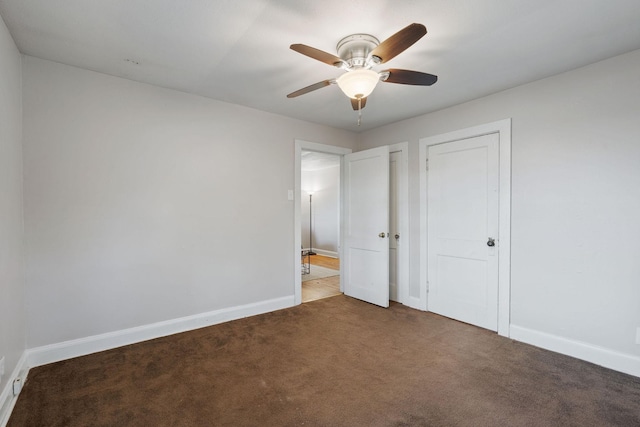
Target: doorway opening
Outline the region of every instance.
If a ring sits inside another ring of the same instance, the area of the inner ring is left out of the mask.
[[[339,180],[338,231],[337,259],[341,258],[342,215],[343,197],[343,156],[352,152],[351,149],[322,144],[300,140],[295,140],[295,172],[294,181],[295,185],[294,190],[295,199],[294,208],[294,272],[294,304],[297,305],[302,302],[302,260],[302,255],[304,251],[302,227],[303,223],[309,224],[309,216],[302,216],[302,208],[304,203],[309,204],[308,192],[303,198],[302,177],[302,151],[308,152],[321,153],[337,156],[340,163],[339,169],[340,173]],[[342,269],[338,267],[341,274],[334,280],[338,280],[340,292],[343,292],[343,286]],[[312,242],[308,242],[306,248],[309,249],[312,245],[315,252],[317,245],[315,240]],[[312,194],[311,202],[312,206],[315,200]],[[320,259],[316,254],[315,261]],[[326,255],[321,253],[321,256]]]
[[[300,199],[302,248],[301,249],[301,302],[303,303],[340,294],[340,258],[339,253],[340,221],[340,176],[341,156],[335,154],[305,150],[301,150],[301,190]]]
[[[310,201],[308,192],[303,192],[302,179],[302,164],[303,152],[323,153],[337,156],[340,162],[339,191],[337,255],[334,260],[338,265],[334,264],[333,269],[339,269],[340,275],[332,279],[339,282],[339,289],[341,293],[345,291],[346,279],[345,274],[346,266],[340,261],[344,260],[344,248],[346,192],[345,185],[346,163],[345,156],[352,153],[350,149],[299,140],[295,140],[294,233],[294,304],[300,304],[302,300],[302,255],[305,249],[310,249],[318,255],[311,255],[309,261],[310,267],[316,260],[320,265],[325,255],[336,256],[319,251],[316,235],[312,230],[311,237],[308,236],[309,224],[315,224],[316,195],[312,193]],[[408,142],[403,142],[388,146],[388,152],[392,155],[389,159],[391,193],[389,199],[393,205],[389,212],[390,216],[387,232],[384,240],[390,244],[389,277],[387,284],[391,300],[416,308],[420,308],[419,299],[412,295],[409,288],[409,221],[408,198]],[[308,209],[311,204],[312,213],[311,222],[307,213],[303,214],[303,208]],[[307,226],[303,234],[303,226],[306,222]]]

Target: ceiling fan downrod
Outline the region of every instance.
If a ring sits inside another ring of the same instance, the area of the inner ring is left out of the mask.
[[[348,70],[363,69],[371,69],[373,65],[370,54],[380,43],[378,39],[368,34],[353,34],[340,40],[336,47],[337,54],[343,61],[344,69]]]

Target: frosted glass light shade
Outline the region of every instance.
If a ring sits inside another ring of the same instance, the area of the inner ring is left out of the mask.
[[[367,97],[372,93],[379,80],[379,76],[377,72],[370,70],[361,69],[347,72],[338,77],[336,81],[341,90],[349,97],[354,99]]]

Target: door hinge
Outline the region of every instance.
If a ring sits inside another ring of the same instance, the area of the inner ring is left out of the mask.
[[[426,171],[430,170],[429,169],[429,160],[427,157],[425,164],[426,162]]]

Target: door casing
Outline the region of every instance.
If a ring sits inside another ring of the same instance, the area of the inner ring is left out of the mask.
[[[301,266],[301,246],[302,242],[301,231],[301,208],[300,204],[301,186],[301,165],[302,151],[312,151],[338,155],[341,157],[340,164],[340,216],[339,227],[338,250],[339,256],[342,256],[343,217],[344,195],[344,155],[352,153],[351,149],[305,141],[295,139],[295,157],[294,166],[295,170],[294,183],[294,268],[294,304],[297,305],[301,304],[302,291]],[[343,284],[342,270],[341,268],[340,286],[340,290],[343,291]]]
[[[409,298],[409,259],[410,255],[409,240],[408,166],[408,141],[389,145],[390,152],[402,152],[401,168],[399,172],[400,190],[398,197],[398,210],[401,239],[405,236],[403,247],[398,261],[399,275],[399,286],[398,290],[400,302],[406,305],[413,306]],[[301,183],[301,151],[313,151],[338,155],[342,157],[352,152],[351,149],[295,139],[294,182],[294,265],[294,305],[301,304],[300,250],[302,241],[301,232],[301,210],[300,205]],[[344,170],[343,159],[341,159],[340,175],[340,215],[339,246],[338,251],[341,257],[343,244],[342,239],[343,234],[344,180]],[[343,277],[341,277],[341,291],[343,291]]]
[[[498,334],[504,336],[510,336],[510,299],[511,217],[511,118],[443,134],[419,139],[420,192],[420,286],[419,305],[421,309],[428,311],[427,247],[428,243],[427,228],[428,208],[427,201],[427,155],[429,146],[495,133],[499,134],[499,149],[500,153],[499,164],[499,241],[500,245],[498,255]]]
[[[398,193],[396,194],[398,222],[398,230],[401,238],[396,242],[398,253],[397,266],[398,272],[397,279],[398,285],[396,301],[409,306],[409,242],[410,238],[409,227],[409,202],[408,189],[409,185],[408,168],[408,141],[389,145],[389,153],[399,153],[399,160],[397,166]],[[396,238],[391,235],[390,238]]]

